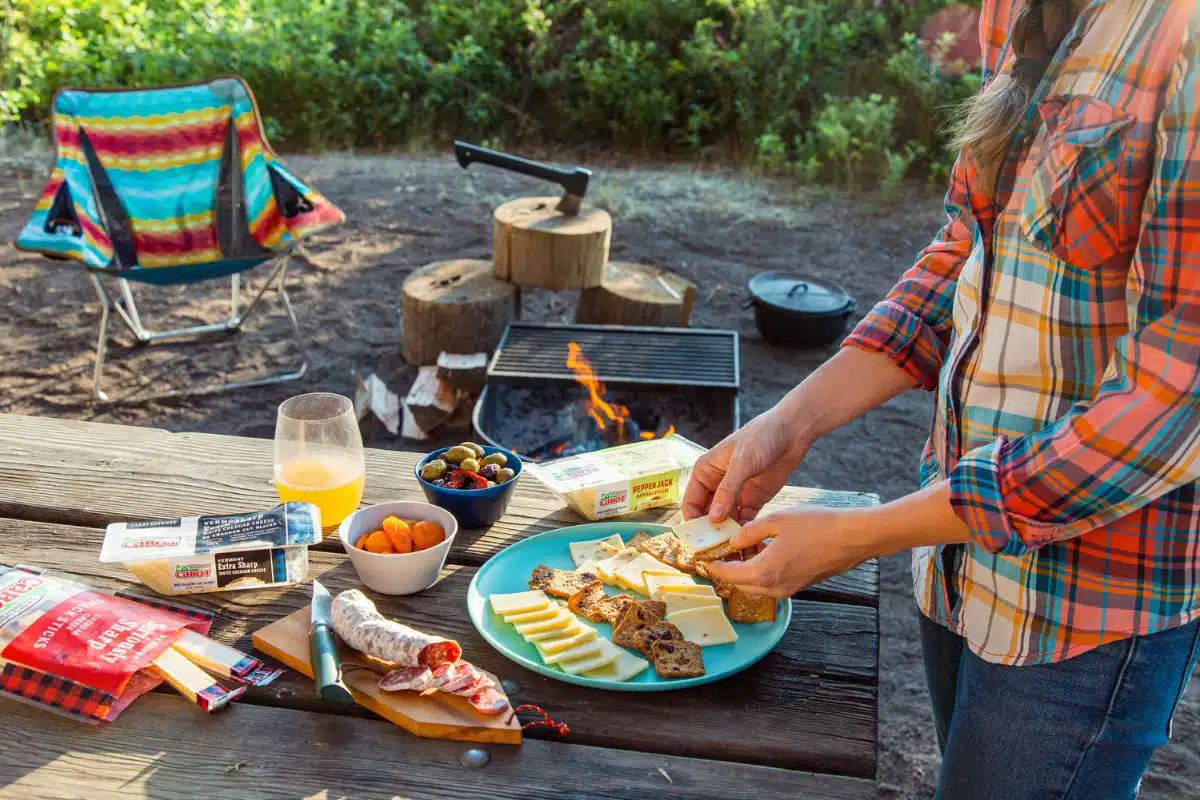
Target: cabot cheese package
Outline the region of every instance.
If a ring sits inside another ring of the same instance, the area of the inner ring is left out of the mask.
[[[671,506],[679,502],[695,463],[706,450],[677,434],[663,438],[643,441],[537,464],[527,463],[525,468],[578,513],[591,520],[602,520],[657,507]]]

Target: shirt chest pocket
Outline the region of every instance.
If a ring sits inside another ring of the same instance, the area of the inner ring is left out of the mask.
[[[1054,96],[1041,103],[1039,109],[1047,128],[1043,145],[1035,159],[1020,214],[1021,231],[1029,241],[1067,263],[1081,269],[1097,269],[1134,251],[1140,227],[1138,209],[1134,208],[1126,155],[1126,133],[1134,118],[1102,101],[1084,96]]]

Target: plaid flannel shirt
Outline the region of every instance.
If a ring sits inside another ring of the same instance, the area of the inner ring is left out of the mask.
[[[960,158],[945,202],[950,221],[884,300],[856,328],[845,344],[887,354],[936,398],[934,424],[922,461],[922,484],[950,480],[953,507],[972,533],[969,545],[917,549],[913,555],[915,593],[924,614],[964,636],[972,650],[988,661],[1018,665],[1059,661],[1115,640],[1186,624],[1200,613],[1200,36],[1200,0],[1093,0],[1054,58],[1019,129],[992,196],[974,188],[974,170]],[[986,76],[1005,68],[1014,59],[1007,40],[1020,0],[985,0],[981,20]]]

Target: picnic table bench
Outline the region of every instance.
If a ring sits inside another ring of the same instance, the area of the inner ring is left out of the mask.
[[[1,698],[0,798],[217,797],[655,798],[860,798],[874,795],[878,687],[878,565],[872,561],[797,595],[790,631],[769,656],[735,677],[690,690],[646,694],[598,691],[544,678],[509,661],[484,642],[468,619],[465,598],[471,576],[491,555],[525,536],[583,522],[530,476],[521,479],[505,518],[486,531],[464,531],[457,537],[438,585],[415,596],[376,598],[383,613],[458,639],[473,662],[515,685],[513,703],[535,703],[571,727],[566,740],[542,727],[528,730],[523,746],[483,745],[418,738],[360,708],[344,710],[315,699],[312,681],[290,670],[269,686],[252,688],[240,703],[207,716],[165,687],[138,700],[114,723],[91,727]],[[27,564],[102,588],[147,591],[122,567],[97,561],[105,525],[112,522],[260,510],[278,503],[273,483],[273,442],[266,440],[0,414],[0,564]],[[190,596],[180,601],[215,612],[213,637],[251,653],[251,632],[308,604],[309,585]],[[365,503],[424,498],[412,474],[418,453],[368,450]],[[360,585],[335,536],[312,550],[310,572],[334,592]],[[877,502],[873,495],[788,487],[774,504],[866,505]],[[485,746],[491,759],[482,769],[463,766],[459,756],[471,746]],[[678,510],[658,509],[634,519],[663,522]]]

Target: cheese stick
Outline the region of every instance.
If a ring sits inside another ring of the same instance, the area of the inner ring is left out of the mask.
[[[156,658],[148,669],[154,674],[163,678],[178,691],[205,711],[210,713],[220,709],[245,692],[245,687],[228,690],[190,661],[179,651],[171,647]]]
[[[186,629],[172,646],[195,664],[210,672],[222,676],[238,678],[245,678],[263,665],[261,661],[233,648],[190,630]]]

